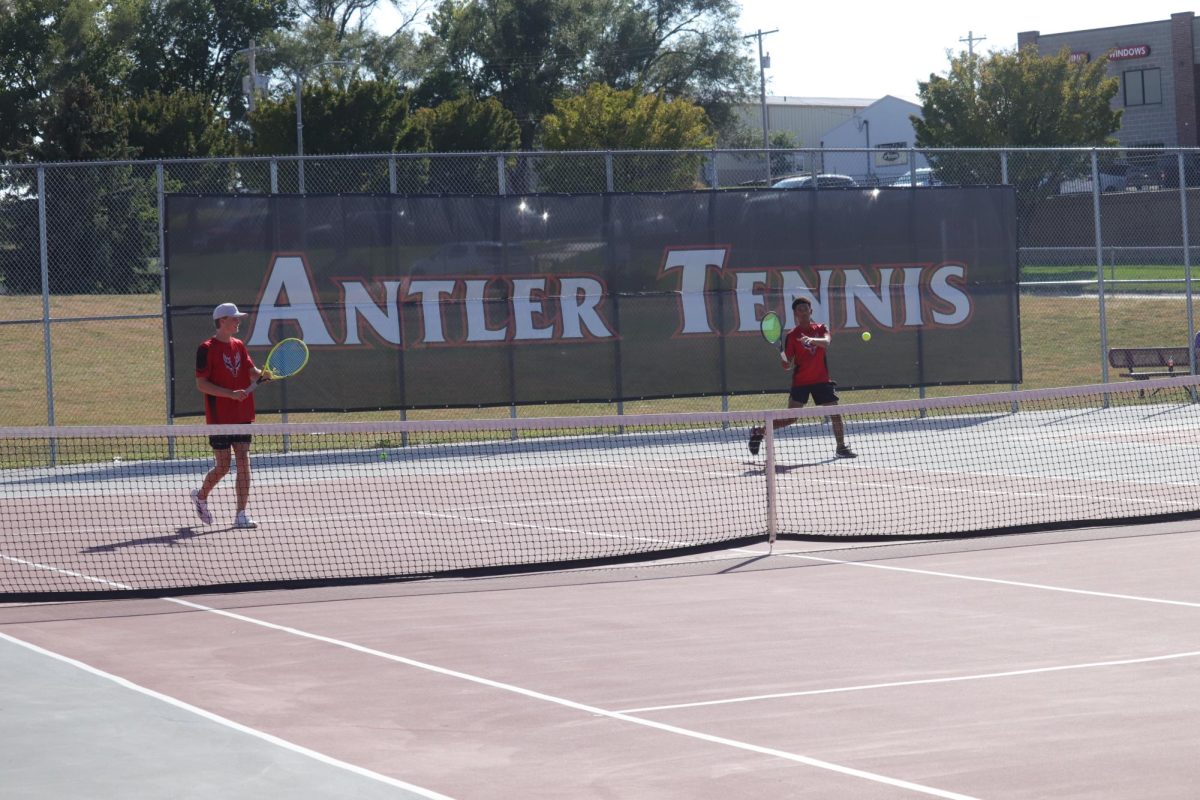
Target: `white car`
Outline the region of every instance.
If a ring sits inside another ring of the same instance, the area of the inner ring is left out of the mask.
[[[939,186],[944,185],[943,181],[937,178],[932,168],[918,168],[915,172],[915,185],[919,187],[928,186]],[[890,186],[912,186],[914,181],[913,172],[909,171],[900,176],[891,182]]]
[[[816,178],[815,188],[819,189],[834,188],[854,188],[858,185],[851,176],[837,174],[818,174]],[[814,189],[813,176],[809,175],[800,175],[784,178],[772,184],[771,188],[778,189]]]
[[[1124,192],[1127,187],[1127,178],[1126,169],[1121,165],[1114,165],[1101,169],[1098,174],[1101,192]],[[1093,180],[1089,175],[1084,177],[1072,178],[1062,181],[1059,188],[1059,194],[1089,193],[1093,191]]]

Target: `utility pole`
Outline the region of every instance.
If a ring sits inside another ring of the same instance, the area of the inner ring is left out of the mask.
[[[260,88],[260,82],[256,67],[256,56],[258,49],[255,40],[251,39],[249,48],[236,51],[237,55],[244,55],[248,56],[249,76],[243,78],[243,92],[248,98],[247,110],[251,113],[255,112],[255,97]]]
[[[975,42],[979,42],[986,41],[987,37],[986,36],[976,37],[973,36],[973,31],[968,31],[968,37],[964,38],[960,37],[958,42],[964,42],[968,44],[968,54],[973,57],[973,50]]]
[[[743,39],[756,38],[758,42],[758,49],[760,69],[760,103],[762,119],[763,143],[763,149],[769,149],[769,142],[768,118],[765,98],[765,69],[770,67],[769,54],[764,56],[762,40],[764,36],[779,32],[779,28],[768,31],[759,30],[755,33],[742,37]]]

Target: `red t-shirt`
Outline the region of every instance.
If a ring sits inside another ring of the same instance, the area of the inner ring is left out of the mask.
[[[198,347],[196,358],[196,378],[205,378],[217,386],[232,390],[248,388],[252,382],[254,365],[242,340],[231,338],[227,344],[212,336]],[[241,400],[204,394],[206,420],[208,424],[236,424],[253,422],[255,417],[254,394]]]
[[[785,355],[794,362],[792,386],[804,386],[831,382],[827,365],[825,348],[801,343],[800,337],[822,338],[828,335],[828,328],[822,324],[810,322],[806,327],[797,326],[788,334],[785,346]]]

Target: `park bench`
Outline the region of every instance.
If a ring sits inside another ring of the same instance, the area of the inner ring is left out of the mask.
[[[1175,347],[1111,348],[1107,353],[1110,366],[1124,371],[1123,377],[1138,380],[1148,380],[1152,378],[1169,377],[1191,374],[1191,350],[1186,347]]]

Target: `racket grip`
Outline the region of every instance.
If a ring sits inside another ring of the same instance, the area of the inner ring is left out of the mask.
[[[249,385],[246,390],[246,395],[248,396],[254,392],[259,386],[261,384],[265,382],[261,376],[257,378]],[[266,374],[265,369],[262,374]]]

